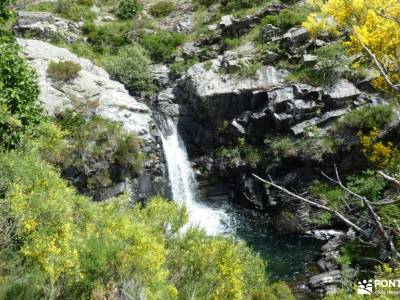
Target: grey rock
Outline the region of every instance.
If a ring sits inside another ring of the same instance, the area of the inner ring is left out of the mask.
[[[154,105],[160,112],[167,116],[174,118],[179,116],[179,105],[175,103],[175,95],[173,91],[173,88],[168,88],[158,93],[156,101]]]
[[[284,42],[285,41],[287,44],[292,45],[297,45],[303,43],[307,41],[309,37],[309,33],[305,28],[301,27],[295,27],[290,29],[283,35]]]
[[[152,73],[156,83],[159,87],[165,87],[169,84],[170,80],[170,71],[168,67],[168,66],[161,64],[154,64],[156,65],[152,65],[150,69],[151,73]]]
[[[327,100],[333,104],[336,102],[344,100],[353,99],[360,95],[361,92],[355,87],[352,83],[345,79],[341,79],[341,80],[332,86],[325,89],[324,90],[324,95]]]
[[[266,64],[273,64],[273,63],[277,62],[280,57],[281,56],[276,53],[268,50],[269,51],[264,52],[263,55],[263,62]]]
[[[346,234],[344,231],[331,229],[319,229],[317,230],[312,230],[305,232],[308,234],[312,235],[318,239],[324,240],[328,240],[337,237],[342,237]]]
[[[330,271],[313,276],[310,278],[309,283],[311,288],[315,289],[323,287],[327,285],[337,284],[340,285],[341,283],[342,275],[340,270],[334,270]]]
[[[302,57],[302,60],[301,60],[303,64],[310,67],[315,65],[317,63],[318,59],[319,58],[315,55],[308,54],[304,54]]]
[[[263,29],[262,27],[262,38],[264,42],[268,42],[272,40],[277,36],[279,35],[280,31],[280,29],[276,27],[271,24],[267,24]]]
[[[219,72],[223,59],[221,56],[219,59],[215,59],[205,63],[199,63],[194,65],[188,69],[186,76],[180,83],[182,87],[189,95],[189,103],[196,114],[201,118],[209,118],[212,120],[216,120],[221,117],[225,119],[232,119],[242,112],[250,109],[251,103],[248,99],[254,91],[263,90],[269,90],[275,87],[283,85],[283,81],[284,74],[271,66],[266,66],[257,71],[254,77],[248,78],[238,78],[237,76],[229,74],[223,74]]]
[[[223,28],[231,26],[233,24],[233,20],[234,20],[232,15],[225,15],[223,16],[222,16],[220,21],[219,24],[220,27]]]
[[[140,102],[131,96],[121,83],[111,80],[107,72],[86,59],[80,58],[66,49],[57,47],[43,41],[26,39],[17,39],[21,52],[27,59],[29,63],[37,73],[41,91],[39,99],[45,110],[51,115],[55,115],[58,111],[62,111],[69,108],[73,108],[77,101],[83,103],[89,100],[97,102],[96,114],[113,121],[121,122],[127,130],[141,136],[144,140],[151,141],[152,138],[150,133],[152,125],[152,118],[150,109],[143,103]],[[55,82],[47,77],[47,72],[48,66],[51,61],[72,61],[79,64],[81,67],[78,77],[68,82]]]
[[[76,42],[82,38],[81,36],[80,27],[77,23],[57,17],[49,13],[41,12],[32,12],[18,11],[18,20],[14,28],[16,35],[21,37],[27,35],[37,37],[46,40],[62,40],[68,43]]]

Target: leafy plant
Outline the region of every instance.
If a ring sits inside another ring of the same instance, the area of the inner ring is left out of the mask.
[[[301,25],[307,18],[311,10],[308,6],[304,5],[296,5],[298,6],[286,8],[282,10],[276,15],[269,15],[264,18],[261,23],[263,27],[268,24],[271,24],[286,31],[295,26]]]
[[[48,76],[53,80],[58,81],[68,81],[73,79],[77,77],[81,69],[80,65],[74,62],[70,61],[62,61],[58,62],[52,61],[49,64],[47,71]]]
[[[177,47],[184,43],[185,39],[185,35],[178,33],[172,32],[163,31],[153,34],[149,34],[142,36],[140,43],[149,53],[152,60],[156,62],[168,62],[172,60],[172,57],[176,52]]]
[[[160,1],[150,7],[149,12],[152,16],[157,17],[163,17],[167,16],[172,13],[175,9],[175,4],[173,3],[175,2],[163,0],[165,1]]]
[[[357,110],[354,110],[348,113],[338,121],[337,126],[337,130],[352,129],[358,131],[360,130],[364,132],[373,130],[375,128],[381,129],[385,125],[391,122],[393,118],[394,114],[393,107],[390,105],[381,104],[383,105],[378,105],[369,107],[365,107]]]
[[[358,194],[367,198],[368,200],[373,201],[377,200],[382,194],[387,185],[387,181],[383,177],[379,175],[373,170],[368,170],[363,172],[359,175],[355,175],[347,177],[347,182],[348,188]]]
[[[148,52],[138,44],[134,44],[120,48],[117,54],[107,59],[106,67],[112,78],[116,79],[124,84],[131,93],[138,93],[141,91],[152,91],[154,87],[153,80],[149,67],[151,61],[148,56]]]
[[[43,118],[42,111],[38,102],[39,89],[35,73],[26,63],[24,59],[19,56],[17,46],[10,43],[2,43],[0,46],[0,134],[0,147],[13,148],[17,146],[23,133],[30,127],[38,124]]]
[[[129,19],[134,17],[142,8],[141,2],[138,0],[120,0],[118,7],[115,13],[119,18],[124,19]]]

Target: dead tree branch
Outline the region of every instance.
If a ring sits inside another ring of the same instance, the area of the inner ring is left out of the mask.
[[[270,181],[268,181],[252,173],[253,177],[254,177],[264,183],[268,184],[285,193],[286,194],[291,196],[297,199],[310,205],[329,212],[335,215],[337,218],[341,220],[356,231],[362,235],[367,238],[370,238],[370,235],[365,231],[347,218],[343,215],[337,211],[331,208],[306,198],[298,195],[276,184],[270,179]]]

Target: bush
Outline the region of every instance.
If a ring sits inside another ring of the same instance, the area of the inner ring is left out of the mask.
[[[91,11],[87,1],[79,1],[63,0],[59,0],[55,3],[54,12],[55,13],[65,18],[75,21],[82,21],[82,19],[93,19],[95,14]]]
[[[118,17],[122,19],[126,19],[133,18],[142,8],[141,2],[138,0],[120,0],[118,7],[115,13]]]
[[[132,40],[130,35],[132,28],[132,21],[126,21],[114,22],[106,24],[100,26],[96,26],[92,21],[87,21],[84,25],[82,29],[84,33],[88,36],[87,40],[95,51],[102,54],[107,53],[115,54],[120,47],[127,45],[132,44]]]
[[[357,131],[361,130],[361,131],[365,132],[373,130],[375,128],[382,128],[387,124],[391,122],[394,116],[394,109],[391,105],[387,105],[383,104],[369,107],[365,107],[357,110],[354,110],[348,113],[338,121],[336,130],[351,129]]]
[[[15,0],[4,0],[0,2],[0,24],[6,21],[12,16],[12,11],[8,8],[15,3]]]
[[[184,43],[185,39],[184,35],[179,33],[162,31],[158,33],[145,35],[141,38],[141,44],[150,54],[151,59],[156,62],[171,62],[173,54],[175,54],[177,47]]]
[[[265,263],[244,244],[228,237],[208,236],[201,230],[196,228],[182,229],[188,220],[185,208],[157,197],[148,202],[145,206],[128,204],[126,196],[98,204],[91,203],[88,198],[78,195],[63,181],[52,167],[38,159],[33,150],[25,153],[13,152],[0,156],[0,181],[2,185],[0,216],[1,231],[0,240],[9,242],[0,244],[0,254],[2,270],[0,299],[104,299],[104,294],[113,300],[120,293],[128,294],[135,299],[143,297],[156,300],[173,299],[294,299],[286,285],[282,284],[269,284],[265,276]]]
[[[73,79],[77,77],[80,70],[81,70],[81,66],[78,64],[74,62],[70,61],[63,61],[59,62],[51,61],[49,64],[47,71],[48,76],[53,80],[58,81],[68,81]]]
[[[251,168],[256,168],[258,164],[262,161],[263,156],[261,151],[253,146],[248,144],[243,138],[240,138],[235,146],[229,147],[224,147],[217,150],[216,155],[221,158],[228,160],[229,164],[233,166],[240,164],[240,160],[242,160],[248,164]]]
[[[27,65],[24,59],[19,56],[16,44],[7,43],[0,44],[0,147],[13,148],[17,146],[23,133],[30,127],[37,125],[43,118],[42,111],[38,102],[39,89],[35,72]]]
[[[106,63],[106,67],[112,78],[117,80],[123,83],[131,93],[137,93],[141,91],[153,91],[154,87],[153,82],[153,78],[149,68],[151,62],[148,56],[147,51],[137,44],[122,47],[115,56],[110,57]]]
[[[137,174],[142,168],[143,156],[140,150],[140,142],[136,136],[128,133],[118,124],[96,116],[88,121],[81,114],[70,111],[66,111],[58,116],[59,122],[63,129],[70,132],[67,137],[69,147],[65,151],[64,159],[59,163],[61,167],[63,175],[67,178],[71,178],[74,184],[80,192],[91,196],[98,200],[106,189],[111,186],[113,182],[119,182],[127,176],[132,176]]]
[[[353,59],[347,56],[345,48],[339,43],[332,43],[324,46],[316,50],[315,53],[318,57],[318,61],[317,65],[313,69],[308,72],[308,74],[314,84],[328,84],[332,85],[336,83],[339,79],[344,78],[352,79],[355,75],[354,71],[352,68]]]
[[[169,1],[161,1],[150,7],[149,12],[152,16],[157,17],[163,17],[167,16],[172,12],[175,10],[175,5],[173,2]]]
[[[237,11],[241,9],[244,9],[254,7],[262,3],[264,1],[262,0],[222,0],[221,3],[223,6],[223,10],[226,12],[230,12]]]
[[[365,197],[371,201],[375,201],[379,199],[385,189],[387,185],[387,181],[383,177],[379,175],[374,171],[370,170],[368,170],[359,175],[350,176],[346,178],[348,188],[354,192],[360,195]]]
[[[271,24],[282,29],[282,30],[286,31],[295,26],[301,25],[307,18],[311,10],[306,6],[302,5],[303,6],[297,6],[284,9],[277,15],[269,15],[265,17],[262,21],[262,26],[269,24]]]

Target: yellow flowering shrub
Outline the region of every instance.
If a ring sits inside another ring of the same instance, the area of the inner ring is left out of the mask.
[[[0,279],[0,299],[108,299],[122,288],[135,300],[145,296],[148,300],[189,299],[250,299],[255,295],[260,299],[275,299],[275,295],[285,295],[285,299],[293,299],[290,290],[283,284],[276,285],[267,283],[264,261],[242,243],[226,237],[210,237],[198,228],[190,228],[186,231],[181,231],[188,219],[186,208],[156,196],[144,207],[130,204],[125,196],[100,203],[91,202],[89,198],[78,195],[59,175],[55,169],[40,159],[41,147],[40,143],[26,152],[9,152],[0,156],[0,221],[12,222],[13,235],[4,237],[0,231],[0,265],[2,271]],[[6,244],[1,242],[7,239],[11,241]]]
[[[400,2],[396,0],[307,0],[310,4],[315,6],[321,10],[317,13],[311,14],[303,24],[312,34],[317,35],[323,32],[337,32],[345,30],[349,32],[349,39],[345,44],[352,53],[365,53],[362,46],[361,42],[369,48],[383,66],[394,84],[399,83],[399,77],[398,75],[400,71],[398,62],[400,57]],[[375,81],[377,87],[387,89],[386,82],[382,79]],[[370,61],[370,57],[366,54],[366,59]]]
[[[378,136],[380,131],[375,127],[368,135],[363,135],[360,131],[359,138],[363,153],[367,155],[368,159],[378,167],[381,168],[385,168],[390,164],[391,160],[397,151],[392,142],[383,143],[381,140],[380,142]]]

